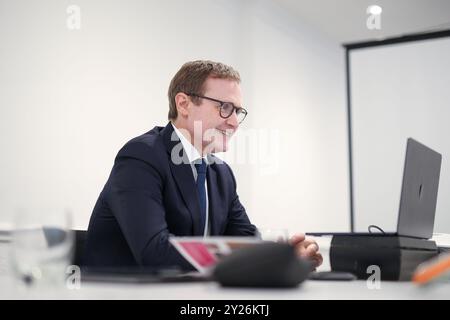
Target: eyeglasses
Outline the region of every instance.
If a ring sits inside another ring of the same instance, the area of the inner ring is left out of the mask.
[[[216,102],[220,104],[219,108],[220,110],[220,116],[225,119],[229,118],[233,113],[235,110],[238,122],[240,124],[243,122],[246,117],[248,113],[247,110],[241,107],[236,107],[233,103],[229,102],[226,102],[215,99],[209,97],[203,96],[196,94],[191,93],[187,93],[188,96],[206,99],[209,100]]]

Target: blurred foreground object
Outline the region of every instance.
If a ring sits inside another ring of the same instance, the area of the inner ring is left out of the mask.
[[[433,281],[447,279],[445,280],[450,280],[450,253],[444,253],[419,265],[414,273],[413,278],[413,282],[421,285],[429,283]]]
[[[74,242],[74,235],[71,229],[72,219],[71,213],[66,210],[21,210],[15,215],[13,227],[11,234],[11,249],[10,253],[12,270],[18,280],[19,284],[30,286],[34,285],[55,286],[63,286],[65,283],[67,267],[72,263],[72,259]]]
[[[228,256],[223,258],[217,265],[213,273],[214,278],[223,286],[244,287],[295,287],[308,278],[312,268],[311,262],[297,258],[294,247],[288,244],[281,243],[267,242],[239,249]]]

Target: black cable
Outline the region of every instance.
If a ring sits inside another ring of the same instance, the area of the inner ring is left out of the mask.
[[[382,234],[384,234],[386,233],[382,230],[383,229],[375,225],[369,225],[368,227],[368,231],[369,233],[373,233],[371,229],[375,229],[379,230]]]

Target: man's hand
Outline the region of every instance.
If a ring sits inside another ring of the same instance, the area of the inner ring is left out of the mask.
[[[299,257],[309,260],[313,262],[315,269],[323,263],[323,258],[319,251],[319,246],[315,241],[310,239],[306,239],[304,234],[298,234],[291,237],[289,243],[295,247],[296,252]]]

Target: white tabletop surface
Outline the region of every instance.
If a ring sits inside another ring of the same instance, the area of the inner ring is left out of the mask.
[[[370,289],[364,280],[342,282],[334,281],[317,281],[307,280],[297,287],[288,289],[224,288],[215,282],[195,283],[136,284],[81,283],[80,289],[56,288],[35,288],[27,289],[18,285],[11,277],[4,275],[0,277],[0,299],[139,299],[162,300],[281,300],[322,299],[348,299],[352,300],[363,299],[450,299],[450,282],[441,282],[425,287],[420,287],[410,282],[380,282],[380,289]]]
[[[296,288],[282,289],[234,288],[224,288],[214,282],[164,283],[130,284],[106,283],[82,282],[79,289],[69,289],[64,286],[60,288],[26,288],[15,280],[8,268],[6,249],[4,242],[0,247],[3,252],[0,263],[0,299],[143,299],[166,300],[281,300],[324,299],[450,299],[450,275],[448,278],[424,287],[420,287],[410,282],[399,282],[381,281],[379,289],[370,287],[367,282],[362,280],[352,281],[319,281],[307,280]],[[325,259],[319,271],[329,271],[329,260],[328,256],[329,240],[321,237],[318,241]]]

